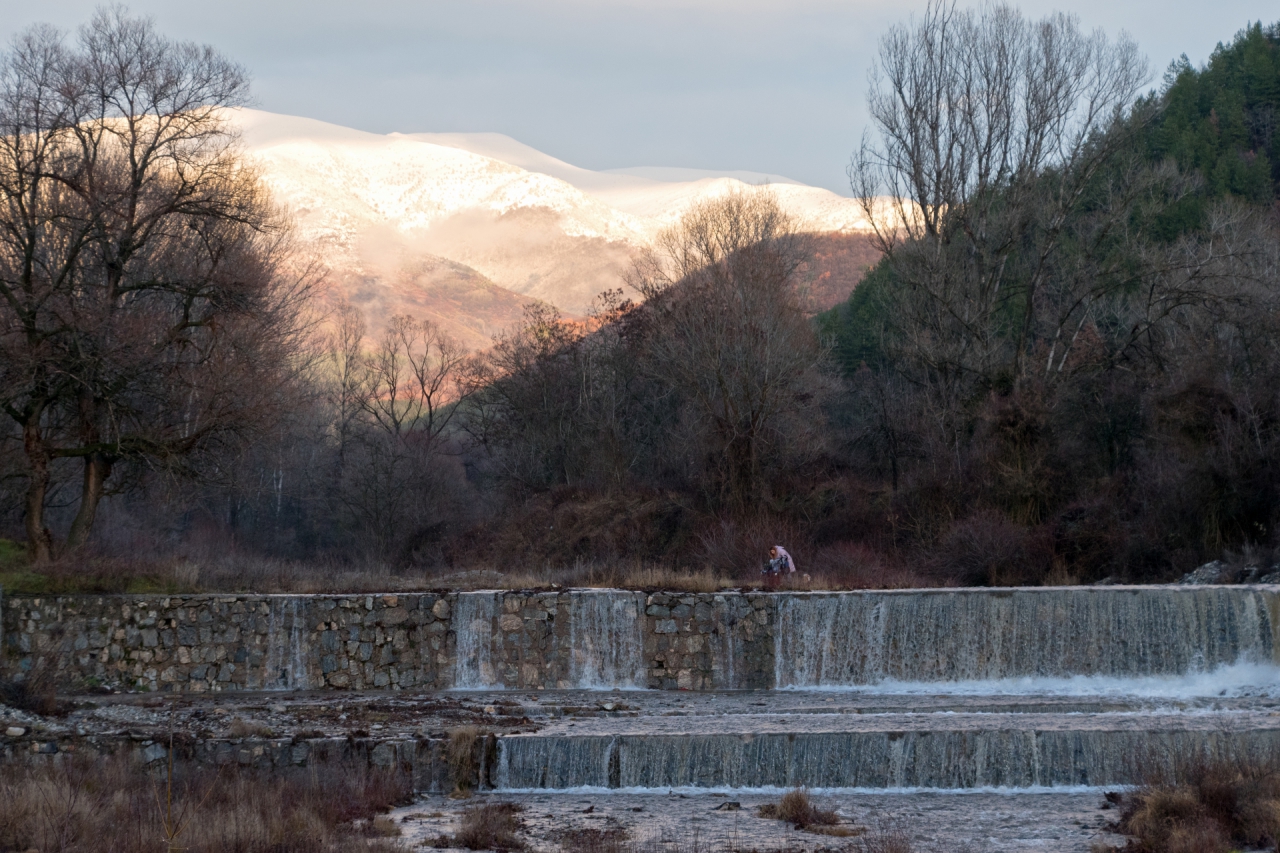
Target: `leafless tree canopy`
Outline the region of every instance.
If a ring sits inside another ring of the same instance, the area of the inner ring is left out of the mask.
[[[316,449],[333,453],[306,476],[308,488],[318,494],[347,540],[371,559],[401,561],[437,539],[449,513],[456,457],[449,427],[471,389],[465,382],[467,353],[432,323],[401,315],[391,317],[381,338],[369,345],[363,316],[355,306],[343,305],[324,343],[320,383],[325,392],[321,413],[330,431]]]
[[[649,352],[651,369],[687,401],[710,457],[716,460],[723,498],[741,509],[759,500],[763,465],[780,450],[804,444],[804,419],[815,402],[823,355],[797,297],[794,275],[811,254],[810,242],[768,189],[742,190],[694,207],[637,262],[630,283],[647,298],[655,330]]]
[[[693,208],[636,261],[629,283],[647,299],[638,306],[622,299],[621,293],[606,294],[586,327],[564,321],[552,311],[534,310],[524,327],[502,339],[481,366],[482,390],[469,402],[468,427],[489,448],[502,476],[526,490],[559,485],[610,489],[694,486],[704,505],[739,513],[757,507],[816,443],[812,422],[826,388],[824,353],[798,303],[795,274],[808,255],[809,243],[767,189],[733,193]]]
[[[867,98],[876,134],[866,136],[849,169],[851,184],[870,220],[882,250],[896,262],[904,292],[900,314],[916,339],[913,349],[945,383],[1000,374],[1017,384],[1025,379],[1027,355],[1039,332],[1061,338],[1086,312],[1092,298],[1085,287],[1046,294],[1071,217],[1094,200],[1086,194],[1130,138],[1118,124],[1148,78],[1147,63],[1127,36],[1111,42],[1103,32],[1083,33],[1076,18],[1058,13],[1035,23],[1003,4],[962,11],[949,2],[932,2],[918,21],[895,27],[882,39]]]
[[[59,460],[81,460],[84,482],[64,547],[73,550],[85,542],[114,467],[125,460],[175,467],[202,449],[249,430],[273,409],[271,396],[298,345],[297,317],[306,282],[285,276],[286,231],[251,170],[242,163],[220,110],[243,103],[248,85],[243,71],[207,47],[172,42],[158,35],[150,23],[115,7],[100,11],[71,43],[55,30],[40,26],[20,35],[0,61],[0,404],[21,430],[27,467],[26,526],[35,559],[49,559],[55,544],[44,520],[52,466]]]
[[[1050,169],[1063,184],[1059,205],[1069,205],[1082,184],[1113,147],[1091,145],[1129,106],[1149,79],[1147,63],[1126,35],[1113,42],[1102,31],[1082,32],[1077,17],[1059,13],[1034,23],[1006,4],[959,10],[953,2],[930,2],[920,20],[894,27],[882,39],[867,98],[878,141],[868,134],[849,172],[853,186],[886,249],[903,239],[942,238],[953,228],[976,230],[982,220],[1010,203],[1005,194],[1030,191]],[[887,218],[875,200],[887,195],[895,215]],[[954,224],[957,215],[973,224]]]

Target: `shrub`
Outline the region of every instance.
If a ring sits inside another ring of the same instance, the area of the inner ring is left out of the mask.
[[[454,837],[455,844],[470,850],[491,850],[500,852],[524,850],[526,844],[516,835],[522,828],[522,823],[518,815],[524,809],[520,805],[508,802],[495,802],[474,807],[464,812],[459,830]]]
[[[777,804],[766,804],[761,806],[757,812],[760,817],[785,821],[800,829],[834,826],[840,823],[839,817],[833,812],[820,809],[811,802],[806,791],[799,787],[785,794]]]
[[[57,672],[46,656],[36,658],[30,670],[20,679],[0,679],[0,702],[11,707],[45,716],[53,716],[66,708],[59,706],[56,694]]]
[[[1133,853],[1226,853],[1242,846],[1274,848],[1280,837],[1280,765],[1273,760],[1237,760],[1221,759],[1213,762],[1202,762],[1183,771],[1178,782],[1157,779],[1121,797],[1122,813],[1114,829],[1132,839],[1124,849]]]
[[[913,853],[913,848],[907,831],[900,823],[893,821],[881,821],[874,829],[857,839],[852,849],[854,853]]]

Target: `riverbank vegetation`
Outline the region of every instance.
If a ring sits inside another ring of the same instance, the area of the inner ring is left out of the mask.
[[[245,72],[207,48],[171,42],[119,10],[100,14],[75,39],[38,27],[13,43],[0,68],[0,373],[0,532],[22,546],[0,545],[0,584],[33,592],[363,589],[485,585],[611,585],[711,589],[757,582],[769,546],[784,543],[800,564],[795,585],[837,588],[1169,580],[1213,558],[1271,566],[1280,533],[1280,207],[1280,28],[1252,23],[1199,68],[1177,61],[1154,89],[1136,44],[1087,32],[1069,15],[1034,21],[1005,6],[966,11],[941,4],[884,36],[869,94],[872,128],[849,169],[853,192],[863,199],[881,259],[843,305],[813,318],[803,291],[813,241],[766,190],[742,191],[692,209],[632,264],[625,289],[603,294],[585,320],[538,306],[483,353],[467,353],[423,318],[391,317],[376,335],[356,305],[321,314],[310,296],[323,277],[289,242],[287,218],[273,207],[218,112],[247,98]]]
[[[376,818],[391,807],[408,803],[411,793],[407,775],[399,770],[379,770],[355,765],[268,772],[231,767],[221,769],[178,766],[172,778],[172,801],[166,775],[124,758],[114,760],[67,758],[59,762],[9,763],[0,779],[0,851],[60,851],[64,853],[139,853],[181,850],[199,853],[234,850],[246,853],[348,853],[404,849],[381,839],[385,832]]]
[[[1179,781],[1156,778],[1124,794],[1108,794],[1108,800],[1120,805],[1120,814],[1113,831],[1131,838],[1122,849],[1102,845],[1094,848],[1101,853],[1223,853],[1243,849],[1274,849],[1280,838],[1280,769],[1274,760],[1243,760],[1200,761],[1178,774]]]

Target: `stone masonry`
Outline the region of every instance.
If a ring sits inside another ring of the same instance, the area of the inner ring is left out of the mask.
[[[444,595],[254,596],[245,595],[5,597],[3,617],[5,651],[9,667],[24,673],[39,663],[55,666],[61,684],[68,689],[103,688],[132,690],[199,692],[246,689],[366,688],[432,688],[446,685],[439,681],[450,660],[449,604]]]
[[[237,690],[364,689],[440,689],[453,687],[457,661],[457,592],[388,595],[157,595],[5,596],[0,601],[0,670],[20,679],[37,666],[53,670],[64,691],[95,689],[200,693]],[[716,593],[654,593],[643,597],[644,611],[639,620],[648,688],[700,690],[773,687],[774,597],[762,594]],[[494,686],[512,689],[571,688],[573,596],[570,592],[501,592],[482,646],[490,658]],[[484,634],[484,626],[472,624],[461,630]]]

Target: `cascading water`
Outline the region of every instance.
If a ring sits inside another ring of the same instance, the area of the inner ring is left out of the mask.
[[[1121,678],[1194,674],[1244,662],[1273,663],[1272,625],[1265,595],[1248,587],[1169,588],[1118,588],[921,591],[834,594],[810,593],[780,595],[774,636],[776,687],[809,688],[872,685],[884,682],[961,682],[1043,677],[1101,676]]]
[[[744,675],[745,645],[742,634],[744,622],[752,618],[754,611],[741,595],[720,595],[715,596],[712,601],[714,631],[710,638],[713,668],[713,687],[718,690],[735,690],[744,688]]]
[[[1053,787],[1134,784],[1153,770],[1174,774],[1192,755],[1227,761],[1273,761],[1280,752],[1280,730],[1261,716],[1239,721],[1227,732],[1216,719],[1188,720],[1175,714],[1089,715],[1062,717],[1028,714],[990,715],[858,715],[852,720],[812,714],[804,718],[711,719],[691,722],[685,732],[647,723],[612,732],[575,727],[500,738],[495,786],[507,790],[564,789],[583,787],[658,789],[677,787],[716,788],[915,788]]]
[[[569,682],[576,689],[632,689],[645,687],[642,623],[645,595],[641,593],[612,590],[575,590],[570,593],[570,641]]]
[[[453,681],[454,689],[470,690],[498,688],[504,687],[494,662],[493,650],[495,633],[495,622],[500,611],[503,593],[499,591],[459,592],[454,605],[453,622],[456,642]]]
[[[272,598],[268,605],[268,634],[267,647],[263,665],[262,688],[270,690],[305,690],[311,686],[306,662],[309,656],[304,600],[294,596]]]

